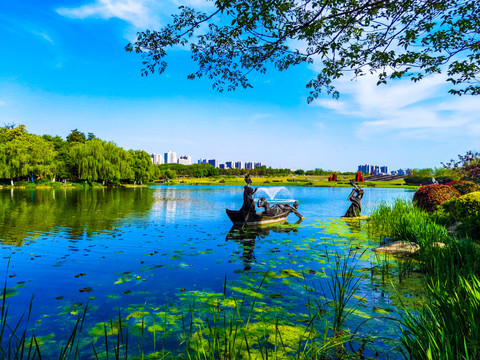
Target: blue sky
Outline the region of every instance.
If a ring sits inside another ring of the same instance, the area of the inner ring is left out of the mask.
[[[212,3],[199,0],[180,1],[176,0],[70,0],[14,1],[0,1],[0,33],[3,40],[0,52],[0,124],[25,124],[31,133],[66,136],[75,128],[113,142],[126,149],[137,149],[159,153],[174,150],[178,155],[189,154],[195,161],[199,158],[216,158],[220,161],[260,161],[270,166],[309,169],[320,168],[354,172],[359,164],[388,165],[390,169],[436,167],[460,154],[480,148],[480,98],[450,96],[442,74],[415,84],[407,80],[377,87],[373,76],[354,81],[343,79],[337,84],[342,95],[338,101],[325,95],[313,104],[306,104],[308,92],[304,85],[315,75],[316,65],[302,65],[284,72],[271,71],[253,78],[254,89],[218,94],[207,80],[187,81],[186,76],[195,69],[188,52],[179,49],[168,53],[169,67],[163,75],[140,76],[141,58],[125,52],[124,47],[139,30],[158,28],[168,20],[168,16],[182,3],[208,7]]]

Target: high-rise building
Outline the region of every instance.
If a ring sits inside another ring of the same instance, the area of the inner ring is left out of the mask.
[[[164,153],[164,162],[165,164],[172,163],[177,163],[177,157],[175,152],[169,150],[168,152]]]
[[[358,171],[360,171],[365,174],[384,175],[389,173],[388,168],[388,166],[370,165],[366,164],[364,165],[359,165],[358,167]]]
[[[159,165],[164,163],[164,158],[162,154],[160,154],[152,153],[151,156],[152,163],[156,165]]]
[[[402,169],[397,170],[397,174],[400,175],[409,175],[410,171],[411,170],[407,168],[407,169],[404,168]]]
[[[235,168],[238,169],[243,169],[244,167],[243,168],[243,163],[241,161],[237,161],[236,163],[235,161]]]
[[[246,162],[245,165],[245,169],[253,169],[254,167],[254,166],[253,162]]]
[[[219,168],[222,169],[226,169],[226,164],[222,164],[224,163],[220,164],[219,163]]]
[[[261,162],[255,162],[254,164],[254,168],[257,168],[263,166],[263,163]]]
[[[202,164],[207,163],[207,159],[204,158],[200,158],[197,163],[200,164]]]
[[[212,165],[213,167],[218,168],[218,160],[216,159],[209,159],[208,162],[208,164]]]
[[[227,169],[234,169],[235,167],[235,162],[233,161],[227,161],[225,164]]]
[[[178,163],[184,165],[191,165],[191,156],[187,155],[183,155],[178,159]]]

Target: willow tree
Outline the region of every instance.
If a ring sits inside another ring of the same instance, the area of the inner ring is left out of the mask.
[[[128,150],[129,153],[133,160],[132,169],[134,173],[134,180],[140,183],[147,182],[154,179],[158,178],[160,172],[158,166],[154,165],[149,154],[144,151],[140,150]]]
[[[96,138],[82,143],[78,143],[73,145],[69,150],[70,160],[76,177],[80,180],[95,181],[104,181],[116,183],[122,180],[131,180],[135,176],[131,167],[133,160],[129,153],[112,142],[106,142]]]
[[[23,125],[17,127],[8,129],[3,128],[0,131],[0,178],[9,179],[13,182],[13,178],[25,177],[34,175],[41,177],[54,175],[55,169],[54,159],[56,155],[53,145],[38,135],[28,133]]]
[[[310,90],[309,102],[315,99],[323,89],[334,96],[339,96],[333,81],[345,75],[356,77],[372,72],[378,74],[378,83],[386,83],[389,79],[408,78],[417,81],[430,74],[445,72],[447,81],[451,83],[450,93],[478,95],[480,91],[478,77],[480,73],[480,1],[473,0],[221,0],[214,0],[214,10],[208,12],[182,6],[169,25],[159,30],[147,30],[139,33],[136,41],[127,45],[125,50],[143,54],[143,74],[162,73],[167,66],[166,57],[168,48],[189,47],[194,61],[198,64],[198,71],[188,75],[189,79],[207,77],[213,81],[213,87],[220,91],[251,87],[249,76],[252,72],[265,73],[269,64],[281,71],[302,63],[317,63],[319,71],[306,85]]]

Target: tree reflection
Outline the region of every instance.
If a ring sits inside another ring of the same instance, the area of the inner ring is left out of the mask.
[[[136,188],[134,189],[92,189],[87,191],[71,189],[41,190],[22,190],[0,191],[0,241],[4,244],[9,245],[22,246],[24,239],[38,236],[50,233],[55,229],[60,227],[74,238],[114,229],[122,220],[132,216],[143,217],[151,210],[153,202],[153,190],[145,188]]]

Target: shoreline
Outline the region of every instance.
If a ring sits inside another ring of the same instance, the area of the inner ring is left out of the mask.
[[[179,182],[153,183],[138,185],[101,186],[77,186],[73,185],[53,186],[40,185],[30,186],[21,185],[19,186],[4,186],[0,185],[0,190],[23,189],[37,190],[56,189],[82,190],[91,189],[102,189],[125,188],[146,188],[152,186],[232,186],[244,186],[244,184],[236,183],[204,182],[185,182],[181,181]],[[350,184],[341,183],[331,184],[311,184],[299,183],[295,184],[279,182],[277,183],[268,183],[252,184],[256,187],[306,187],[317,188],[321,187],[330,188],[351,188]],[[415,190],[419,188],[420,186],[401,184],[387,184],[383,183],[379,184],[366,182],[358,185],[363,188],[394,188],[398,189],[399,188]]]
[[[166,186],[239,186],[243,187],[245,184],[243,176],[227,177],[217,176],[219,177],[192,178],[188,177],[178,177],[174,180],[170,180],[163,182],[151,182],[140,185],[128,184],[123,184],[111,186],[102,185],[99,183],[76,183],[68,182],[64,184],[57,182],[49,184],[43,181],[37,184],[21,182],[21,184],[12,186],[8,184],[0,185],[0,189],[82,189],[105,188],[138,188],[161,185]],[[252,176],[253,183],[252,187],[331,187],[351,188],[350,181],[350,176],[344,176],[335,181],[328,181],[328,177],[324,176],[313,176],[291,177],[277,176],[279,177]],[[416,190],[421,186],[415,185],[407,185],[402,178],[401,180],[383,181],[368,181],[357,183],[361,188],[400,188]]]

